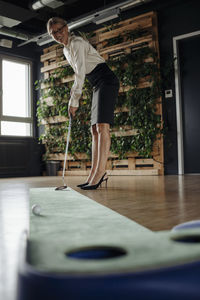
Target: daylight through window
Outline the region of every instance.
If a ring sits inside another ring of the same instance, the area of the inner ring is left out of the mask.
[[[0,135],[19,136],[32,136],[32,120],[31,99],[30,84],[31,86],[30,78],[31,64],[27,62],[19,61],[9,59],[1,58],[1,63],[1,114]]]

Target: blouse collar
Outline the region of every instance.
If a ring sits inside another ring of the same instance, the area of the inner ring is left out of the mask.
[[[69,48],[71,43],[71,35],[72,34],[68,33],[68,41],[67,45],[64,46],[67,48]]]

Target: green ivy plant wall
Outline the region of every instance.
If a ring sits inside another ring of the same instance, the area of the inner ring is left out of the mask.
[[[119,78],[122,87],[130,87],[127,92],[120,93],[116,104],[117,112],[114,119],[114,127],[123,130],[123,125],[130,125],[132,129],[137,129],[137,134],[132,136],[127,136],[117,137],[111,133],[111,152],[118,155],[120,158],[124,158],[127,152],[137,152],[139,156],[148,158],[151,157],[154,142],[163,131],[162,127],[161,116],[156,113],[156,104],[161,94],[161,87],[157,56],[147,45],[129,54],[124,54],[107,61],[108,64]],[[41,80],[36,82],[36,88],[40,90],[41,96],[39,101],[37,110],[38,124],[41,125],[42,120],[46,119],[48,124],[48,117],[53,116],[67,116],[68,103],[70,96],[70,91],[73,81],[67,83],[61,84],[60,79],[73,75],[72,67],[68,66],[58,68],[50,77],[48,80]],[[90,159],[91,151],[90,115],[92,92],[89,82],[85,80],[82,97],[80,101],[80,106],[76,116],[72,121],[72,130],[69,151],[72,155],[77,152],[87,154]],[[46,146],[46,154],[45,158],[48,159],[49,154],[55,151],[62,153],[64,152],[66,140],[68,121],[61,124],[49,124],[46,128],[45,133],[39,138]],[[143,35],[143,31],[139,32],[138,30],[129,34],[128,38],[133,39]],[[138,88],[141,79],[144,78],[150,83],[148,87],[144,88]],[[49,97],[53,97],[53,106],[49,106],[45,100]],[[111,44],[119,43],[120,36],[108,42]],[[48,89],[42,90],[40,84],[48,84]],[[128,108],[128,111],[123,112],[124,107]]]

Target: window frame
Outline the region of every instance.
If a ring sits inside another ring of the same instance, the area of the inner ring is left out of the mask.
[[[33,76],[32,72],[33,68],[33,64],[31,60],[19,58],[17,57],[4,55],[0,55],[0,137],[13,137],[28,138],[32,138],[33,136],[34,130],[33,125],[34,121],[33,116],[33,88],[32,90],[33,82]],[[28,65],[27,83],[28,93],[27,92],[28,98],[28,108],[30,116],[31,117],[27,117],[7,116],[3,115],[3,92],[2,88],[3,90],[2,66],[2,62],[3,60],[7,60],[13,62],[19,63],[23,63]],[[14,122],[25,123],[30,124],[30,134],[29,136],[17,135],[2,135],[1,132],[1,122],[4,121],[9,121]]]

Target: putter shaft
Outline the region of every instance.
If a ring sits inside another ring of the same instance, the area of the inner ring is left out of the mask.
[[[68,130],[67,139],[65,152],[64,163],[62,177],[64,186],[66,186],[65,179],[65,171],[66,163],[68,152],[69,142],[71,131],[71,117],[70,115],[69,122]]]

